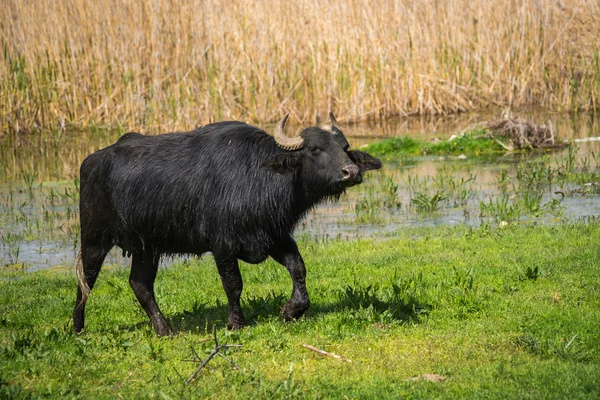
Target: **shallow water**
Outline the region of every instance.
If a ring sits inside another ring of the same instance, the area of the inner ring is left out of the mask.
[[[521,117],[552,126],[560,139],[576,141],[577,152],[570,156],[568,149],[547,153],[507,155],[493,159],[425,157],[409,162],[392,158],[384,159],[384,169],[366,174],[364,184],[350,189],[337,203],[323,204],[308,214],[296,231],[296,235],[327,239],[335,238],[380,237],[391,235],[407,226],[506,224],[501,215],[494,216],[482,214],[482,205],[505,198],[508,206],[517,202],[522,182],[515,177],[520,169],[549,167],[557,170],[571,157],[575,170],[599,171],[600,142],[588,139],[600,137],[600,118],[590,115],[549,114],[533,110],[514,113],[513,117]],[[22,135],[3,138],[0,145],[0,268],[22,268],[29,270],[73,266],[79,242],[78,209],[78,166],[87,155],[114,142],[124,132],[94,130],[90,131],[32,136]],[[600,200],[597,182],[555,182],[536,190],[537,196],[530,211],[511,217],[510,223],[550,223],[581,218],[597,218],[600,214]],[[460,115],[443,118],[413,118],[391,121],[384,124],[360,124],[342,125],[354,148],[385,137],[407,135],[426,140],[445,139],[474,125],[501,116],[497,113],[486,112]],[[440,189],[449,198],[440,201],[433,211],[420,211],[414,199],[420,194],[431,196]],[[114,249],[105,264],[123,265],[129,263]]]

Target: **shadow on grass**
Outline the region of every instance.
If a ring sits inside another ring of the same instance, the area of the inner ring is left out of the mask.
[[[194,303],[191,309],[171,316],[165,316],[175,331],[186,331],[203,330],[210,331],[214,325],[217,329],[225,328],[227,324],[228,310],[227,304],[220,302],[217,298],[217,302],[214,306],[198,302]],[[247,297],[242,299],[242,310],[246,318],[248,326],[254,326],[262,320],[278,316],[281,308],[287,300],[287,296],[282,293],[278,294],[271,292],[264,296],[255,296]]]
[[[347,285],[343,291],[340,291],[337,302],[323,309],[322,312],[331,312],[342,311],[347,312],[360,319],[373,320],[369,322],[411,322],[416,323],[431,310],[433,306],[424,301],[417,295],[411,291],[407,291],[393,283],[391,287],[379,289],[371,285],[364,287]]]
[[[332,303],[318,302],[313,302],[305,318],[310,319],[318,315],[338,313],[353,320],[384,323],[403,322],[419,323],[422,318],[432,309],[432,305],[422,301],[416,296],[398,293],[394,291],[385,292],[377,289],[372,286],[362,287],[348,286],[339,292]],[[217,300],[217,305],[194,303],[191,309],[170,316],[166,316],[173,329],[179,331],[211,330],[213,325],[218,329],[226,328],[228,305]],[[254,326],[267,319],[278,318],[281,309],[288,300],[288,294],[272,292],[262,296],[253,296],[242,299],[242,309],[246,318],[248,326]],[[137,327],[144,324],[137,324],[131,327]]]

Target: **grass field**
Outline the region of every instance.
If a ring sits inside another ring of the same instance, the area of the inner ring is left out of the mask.
[[[550,226],[511,225],[504,228],[417,228],[403,230],[389,238],[354,241],[300,241],[300,248],[306,260],[312,308],[299,322],[282,323],[277,313],[291,291],[291,282],[284,268],[270,261],[259,266],[241,265],[245,284],[242,305],[251,326],[237,332],[226,332],[226,299],[211,257],[188,261],[160,270],[157,285],[158,301],[178,336],[157,339],[127,283],[128,270],[105,267],[88,303],[86,331],[80,335],[71,334],[70,319],[76,283],[74,273],[56,271],[29,273],[3,271],[0,276],[0,398],[205,398],[532,398],[597,398],[600,394],[600,280],[600,224],[591,221]],[[243,345],[226,353],[242,370],[235,370],[226,360],[215,357],[189,386],[183,384],[200,363],[184,361],[194,359],[194,351],[203,359],[214,345],[210,340],[213,325],[221,343]],[[349,358],[353,362],[343,362],[306,350],[303,343]],[[440,382],[413,379],[434,373],[445,378]]]
[[[595,0],[494,2],[485,0],[353,1],[269,0],[257,3],[239,0],[181,1],[169,0],[145,1],[85,0],[49,1],[42,7],[30,2],[7,0],[0,3],[0,133],[41,129],[61,130],[66,126],[124,126],[131,130],[150,132],[192,128],[204,123],[226,119],[268,123],[291,111],[293,121],[312,122],[317,113],[335,112],[343,122],[419,114],[447,114],[492,106],[516,106],[531,105],[564,110],[597,110],[600,91],[600,69],[598,35],[600,28],[600,4]]]

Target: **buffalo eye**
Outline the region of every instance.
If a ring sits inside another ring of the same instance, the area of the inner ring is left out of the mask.
[[[314,154],[317,154],[320,150],[320,148],[316,146],[311,146],[309,149],[310,152]]]

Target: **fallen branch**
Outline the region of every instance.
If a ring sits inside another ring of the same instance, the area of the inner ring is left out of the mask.
[[[557,143],[555,137],[552,126],[548,127],[544,125],[539,125],[527,120],[506,118],[506,119],[493,120],[483,125],[492,138],[498,142],[491,134],[493,132],[509,140],[508,146],[514,149],[535,148],[551,148],[560,147],[562,143]]]
[[[507,151],[509,151],[509,152],[514,150],[514,147],[509,145],[508,146],[506,145],[495,137],[490,131],[486,136],[492,139],[498,144],[502,147]]]
[[[473,138],[485,138],[493,140],[507,151],[513,151],[517,149],[556,148],[565,146],[565,143],[557,141],[555,136],[554,129],[550,123],[548,126],[537,124],[529,120],[510,118],[497,119],[486,122],[471,125],[456,135],[451,136],[450,141],[467,133],[483,129],[484,133],[481,135],[474,135]],[[498,138],[506,139],[504,142]]]
[[[237,370],[241,370],[241,368],[235,364],[235,363],[220,352],[220,350],[232,347],[242,347],[242,345],[219,345],[218,340],[216,334],[216,329],[213,325],[213,338],[215,345],[213,349],[209,355],[204,359],[200,365],[189,378],[186,382],[186,386],[192,381],[193,381],[202,368],[215,356],[219,356],[230,362]],[[184,360],[187,361],[192,361],[196,362],[200,360],[200,358],[196,352],[192,347],[191,349],[195,357],[195,360]]]
[[[304,344],[302,344],[302,346],[308,349],[324,356],[330,357],[343,361],[347,362],[351,362],[353,361],[349,359],[339,355],[327,352],[310,345]]]

